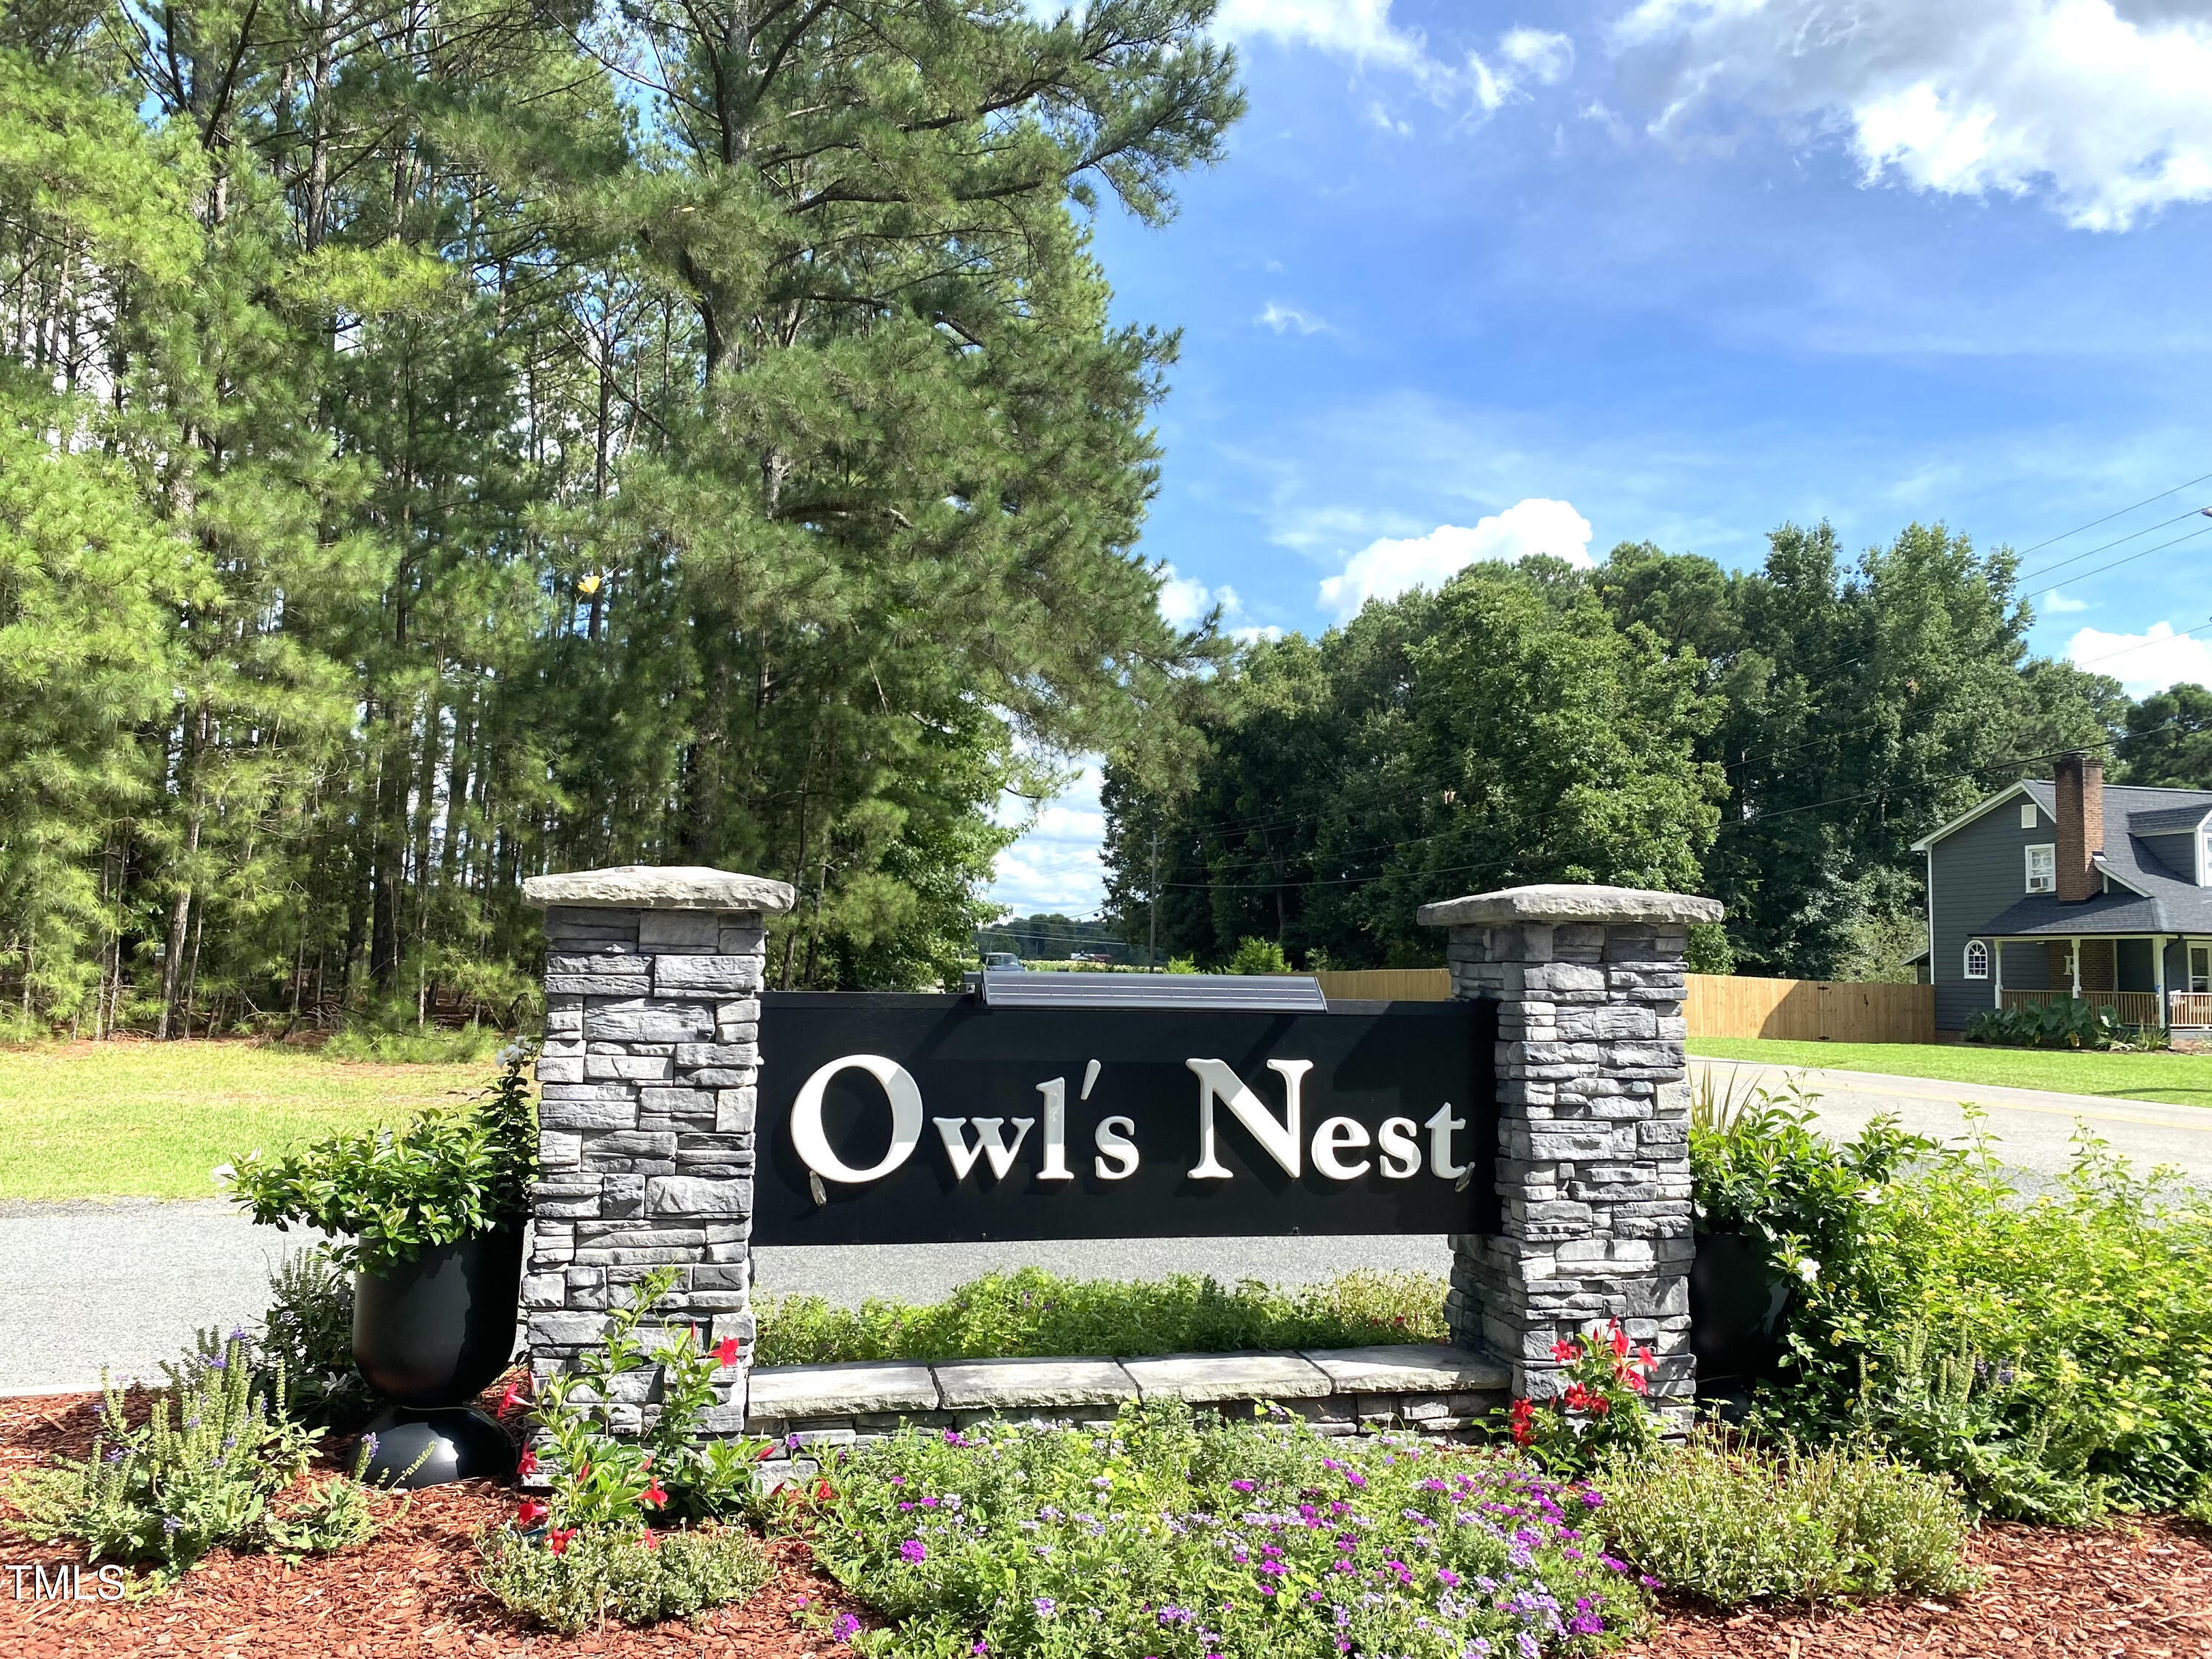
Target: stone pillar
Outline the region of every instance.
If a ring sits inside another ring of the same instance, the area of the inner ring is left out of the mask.
[[[1614,1317],[1660,1358],[1652,1393],[1674,1403],[1667,1414],[1685,1425],[1696,1381],[1689,1345],[1688,1273],[1694,1252],[1688,1158],[1684,960],[1689,923],[1719,921],[1718,902],[1680,894],[1558,884],[1510,889],[1425,906],[1418,920],[1449,929],[1449,957],[1455,997],[1493,1000],[1499,1008],[1496,1055],[1501,1233],[1457,1237],[1447,1316],[1456,1342],[1491,1349],[1511,1365],[1514,1393],[1544,1397],[1556,1391],[1553,1343]]]
[[[736,1337],[742,1354],[705,1425],[721,1433],[741,1430],[755,1328],[750,1297],[760,992],[765,969],[764,915],[790,909],[793,890],[780,882],[698,867],[623,867],[526,879],[525,899],[546,911],[545,1040],[538,1064],[541,1170],[533,1200],[533,1240],[523,1288],[532,1375],[541,1379],[567,1367],[604,1333],[604,1311],[655,1266],[678,1263],[686,1270],[663,1311],[696,1321],[707,1343]],[[641,1374],[615,1426],[633,1431],[642,1425],[652,1376]]]

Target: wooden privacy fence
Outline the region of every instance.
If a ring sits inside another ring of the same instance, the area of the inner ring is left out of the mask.
[[[1922,985],[1802,981],[1690,974],[1685,1010],[1689,1037],[1759,1037],[1812,1041],[1932,1043],[1935,1040],[1934,988]],[[1325,995],[1333,1000],[1446,1000],[1451,994],[1448,969],[1324,971],[1316,975]]]
[[[1933,1043],[1936,1040],[1934,987],[1923,985],[1805,981],[1689,974],[1686,1012],[1689,1037],[1748,1037],[1849,1042]]]

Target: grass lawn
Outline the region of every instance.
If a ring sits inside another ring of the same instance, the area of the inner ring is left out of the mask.
[[[210,1170],[255,1146],[271,1152],[334,1132],[401,1121],[432,1103],[460,1100],[495,1081],[495,1064],[417,1065],[337,1061],[308,1051],[229,1041],[126,1042],[0,1048],[0,1200],[110,1197],[210,1198],[219,1195]]]
[[[1820,1067],[2191,1105],[2212,1105],[2212,1054],[2165,1053],[2126,1054],[1993,1048],[1968,1045],[1870,1044],[1746,1039],[1697,1039],[1686,1045],[1692,1057],[1792,1066]]]

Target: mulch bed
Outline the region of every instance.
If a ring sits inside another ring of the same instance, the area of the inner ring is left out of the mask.
[[[270,1557],[216,1555],[168,1592],[143,1604],[16,1601],[11,1575],[0,1571],[0,1654],[6,1659],[106,1659],[220,1656],[226,1659],[386,1659],[395,1656],[605,1655],[607,1659],[831,1659],[842,1652],[824,1633],[830,1615],[859,1609],[792,1539],[770,1541],[776,1577],[750,1602],[690,1624],[560,1638],[515,1618],[471,1582],[472,1534],[511,1513],[512,1492],[471,1481],[417,1493],[406,1516],[360,1549],[289,1567]],[[1899,1600],[1853,1609],[1759,1611],[1731,1615],[1670,1605],[1650,1638],[1626,1650],[1638,1659],[1905,1659],[2005,1655],[2212,1659],[2212,1538],[2189,1524],[2160,1518],[2079,1533],[1999,1523],[1985,1529],[1970,1549],[1984,1587],[1952,1601]],[[94,1426],[94,1396],[0,1401],[0,1474],[88,1449]],[[0,1564],[81,1562],[82,1553],[33,1543],[0,1522]]]

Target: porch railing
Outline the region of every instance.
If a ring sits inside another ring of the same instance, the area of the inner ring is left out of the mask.
[[[2169,994],[2170,1023],[2173,1026],[2190,1027],[2212,1026],[2212,994],[2176,992]]]
[[[2112,1008],[2122,1024],[2154,1027],[2160,1024],[2159,995],[2154,992],[2083,991],[2081,1000],[2095,1006]],[[2171,994],[2174,1024],[2212,1024],[2212,994]],[[2059,989],[2006,989],[2001,993],[2004,1008],[2010,1010],[2043,1006],[2071,994]],[[2181,1006],[2185,1001],[2196,1006],[2197,1018],[2184,1018]]]

